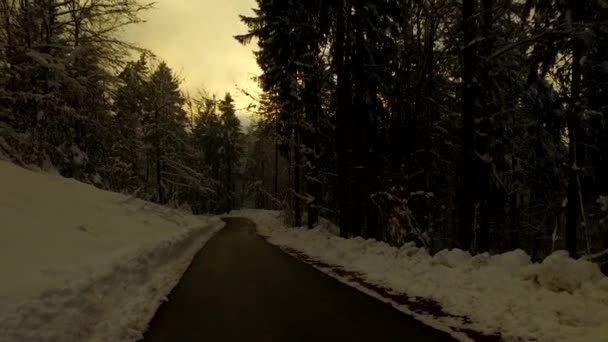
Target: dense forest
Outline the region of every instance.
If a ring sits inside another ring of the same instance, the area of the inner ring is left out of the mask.
[[[230,93],[219,99],[202,91],[193,97],[180,90],[180,78],[151,52],[139,49],[120,39],[121,29],[141,22],[140,15],[153,5],[133,0],[0,0],[0,156],[23,166],[54,171],[104,189],[126,193],[163,204],[187,208],[196,213],[219,213],[243,205],[282,210],[290,225],[314,227],[323,217],[339,225],[341,237],[375,238],[397,246],[412,240],[432,252],[455,247],[477,253],[524,249],[537,261],[558,248],[606,264],[608,257],[608,153],[608,3],[604,0],[309,0],[258,0],[253,15],[240,17],[248,29],[235,37],[238,42],[256,47],[255,57],[263,73],[256,78],[263,92],[250,95],[259,120],[246,130],[242,128]]]
[[[231,191],[241,132],[232,97],[228,93],[221,101],[203,92],[189,97],[180,90],[180,80],[165,62],[159,61],[151,52],[142,50],[122,40],[120,35],[122,28],[141,22],[140,14],[153,6],[133,0],[62,1],[50,0],[0,0],[0,154],[20,165],[55,171],[66,177],[72,177],[108,190],[127,193],[163,204],[190,207],[195,213],[229,211],[234,201]],[[140,54],[141,58],[133,60],[133,56]]]
[[[412,240],[432,251],[456,247],[476,253],[524,249],[537,261],[556,249],[567,249],[572,256],[586,256],[604,264],[608,245],[607,213],[608,175],[608,2],[601,0],[385,0],[285,1],[258,0],[254,16],[241,16],[249,31],[235,37],[240,43],[259,45],[255,55],[262,72],[258,80],[264,92],[259,100],[262,119],[256,127],[258,150],[265,152],[252,169],[254,179],[261,180],[259,193],[272,198],[257,204],[287,210],[292,224],[314,226],[322,216],[339,223],[341,237],[364,236],[398,245]]]

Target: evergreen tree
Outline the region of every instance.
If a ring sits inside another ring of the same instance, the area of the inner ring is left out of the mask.
[[[317,140],[323,108],[321,94],[325,82],[323,71],[326,62],[321,56],[321,46],[326,40],[330,26],[327,10],[329,5],[321,0],[305,3],[294,1],[280,2],[260,0],[254,17],[241,16],[242,21],[249,27],[249,33],[234,37],[245,45],[255,36],[262,49],[255,56],[264,73],[259,78],[260,84],[265,91],[271,94],[279,109],[275,121],[277,133],[282,136],[283,145],[281,149],[291,162],[293,170],[291,180],[293,193],[292,202],[293,224],[299,227],[302,223],[303,199],[305,199],[309,214],[308,221],[311,228],[318,220],[318,210],[321,194],[318,173],[319,173]]]
[[[115,158],[113,174],[123,183],[116,187],[122,191],[133,192],[144,182],[148,181],[145,167],[142,120],[144,119],[144,109],[147,103],[146,92],[148,73],[146,58],[144,54],[137,62],[128,62],[119,76],[121,84],[116,91],[114,100],[115,114],[114,118],[118,141],[112,147],[112,154]]]
[[[170,199],[164,193],[174,194],[181,186],[179,180],[179,175],[181,168],[180,152],[185,146],[185,130],[187,122],[186,112],[183,107],[186,102],[179,89],[179,82],[167,64],[162,62],[151,75],[146,88],[146,105],[144,109],[144,138],[146,142],[148,163],[148,174],[154,174],[156,193],[156,200],[160,203],[164,203]]]
[[[6,151],[14,161],[24,165],[58,169],[61,174],[104,186],[111,177],[107,168],[111,131],[107,129],[110,119],[108,94],[114,85],[112,67],[121,64],[129,51],[129,45],[117,38],[116,34],[120,28],[139,21],[138,14],[149,8],[150,4],[140,4],[135,1],[110,0],[94,1],[46,1],[36,0],[24,1],[2,0],[0,4],[1,20],[0,27],[2,66],[0,101],[3,125],[11,127],[5,138],[9,141],[10,151]]]
[[[227,92],[224,98],[219,104],[221,125],[222,142],[221,153],[224,171],[223,173],[225,178],[223,187],[226,198],[225,212],[229,212],[234,208],[235,192],[235,169],[238,163],[241,148],[240,143],[240,121],[235,114],[234,102],[230,94]]]
[[[259,79],[264,93],[261,111],[266,129],[255,131],[268,137],[254,140],[266,146],[253,148],[266,156],[259,173],[266,190],[270,144],[273,140],[292,164],[290,185],[283,183],[284,191],[293,190],[292,224],[298,225],[302,199],[309,205],[309,223],[316,221],[314,208],[323,208],[324,214],[339,223],[341,237],[364,235],[397,244],[414,240],[432,250],[456,245],[475,253],[524,248],[536,259],[556,248],[566,247],[574,254],[604,247],[588,243],[599,240],[605,227],[594,218],[603,216],[596,200],[606,192],[600,172],[604,170],[605,102],[604,90],[605,8],[598,2],[529,1],[521,2],[485,0],[457,1],[381,1],[347,0],[301,4],[260,0],[253,17],[242,17],[250,31],[236,38],[244,44],[256,37],[259,48],[255,55],[263,73]],[[305,192],[298,184],[303,177]],[[317,185],[328,195],[318,194]]]

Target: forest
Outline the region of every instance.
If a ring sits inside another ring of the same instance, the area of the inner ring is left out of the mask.
[[[605,265],[608,261],[608,5],[605,0],[258,0],[253,15],[240,16],[246,28],[234,37],[237,43],[252,47],[262,73],[255,78],[263,92],[245,92],[258,119],[249,127],[242,127],[231,94],[218,98],[204,91],[193,95],[180,90],[180,79],[168,65],[153,54],[121,39],[122,28],[138,24],[153,4],[130,0],[0,0],[0,156],[22,166],[51,171],[109,190],[200,213],[222,213],[241,206],[281,210],[289,225],[315,227],[323,217],[339,226],[342,238],[361,236],[399,246],[412,241],[432,253],[447,248],[459,248],[475,254],[522,249],[539,261],[556,249],[565,249],[574,257],[584,257]]]
[[[230,196],[232,167],[236,166],[240,135],[240,124],[230,93],[219,99],[202,91],[195,95],[189,95],[180,90],[180,78],[161,60],[153,54],[121,39],[122,28],[142,22],[141,14],[152,8],[153,4],[130,0],[63,1],[47,0],[1,0],[0,5],[0,153],[19,165],[50,170],[108,190],[130,194],[165,205],[189,207],[194,213],[229,211],[233,200]]]

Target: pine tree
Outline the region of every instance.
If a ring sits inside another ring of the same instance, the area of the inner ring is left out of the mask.
[[[234,37],[243,44],[249,43],[254,36],[258,39],[258,45],[262,47],[256,58],[264,73],[259,77],[260,84],[276,103],[279,110],[275,119],[276,131],[289,145],[282,148],[292,165],[292,210],[293,224],[299,227],[302,223],[303,203],[308,208],[310,228],[316,224],[321,198],[321,186],[319,176],[319,152],[317,148],[321,116],[323,116],[322,91],[326,82],[323,73],[326,62],[321,56],[321,47],[327,39],[331,23],[328,19],[328,3],[320,1],[314,1],[305,4],[297,1],[277,2],[260,0],[254,17],[240,17],[249,28],[249,33]]]
[[[241,133],[240,130],[240,121],[235,114],[234,102],[230,93],[226,93],[225,97],[219,104],[221,125],[222,145],[222,158],[225,169],[223,173],[225,177],[224,182],[225,204],[225,211],[229,212],[234,208],[235,194],[235,170],[239,159],[241,147],[240,142]]]
[[[104,186],[112,179],[108,167],[108,146],[112,140],[111,130],[107,129],[111,117],[108,95],[113,88],[115,79],[111,73],[113,67],[120,66],[132,48],[117,37],[119,29],[139,21],[138,14],[151,6],[130,0],[75,1],[37,0],[20,1],[2,0],[0,6],[2,21],[0,25],[0,39],[6,42],[1,49],[3,73],[0,77],[1,90],[2,122],[11,128],[11,133],[7,138],[12,149],[11,158],[23,164],[57,169],[61,174]]]
[[[244,140],[231,96],[218,100],[205,95],[187,102],[171,69],[163,62],[150,73],[145,60],[126,63],[130,46],[116,38],[117,29],[139,21],[137,14],[149,7],[131,0],[69,1],[0,1],[0,154],[22,165],[56,169],[63,175],[175,206],[190,205],[196,212],[227,212],[235,206],[238,191],[254,193],[259,206],[284,208],[291,225],[316,226],[321,215],[339,223],[342,237],[362,236],[380,239],[396,245],[413,240],[431,251],[455,245],[475,253],[524,248],[537,260],[558,247],[576,255],[603,248],[606,232],[599,198],[607,195],[606,126],[606,9],[601,2],[552,1],[436,0],[396,0],[285,1],[259,0],[253,16],[241,18],[249,31],[235,38],[246,45],[255,38],[260,49],[254,54],[263,73],[257,78],[264,93],[258,110],[263,118]],[[246,176],[250,189],[235,186],[242,168],[252,172]],[[243,139],[248,153],[259,154],[241,159]]]
[[[113,164],[114,168],[112,171],[123,184],[118,185],[116,190],[131,192],[135,191],[144,183],[148,181],[145,171],[144,161],[143,130],[142,121],[144,117],[144,111],[147,101],[145,92],[147,87],[148,72],[146,56],[142,55],[138,61],[128,63],[118,77],[123,82],[116,91],[114,100],[115,114],[114,118],[118,141],[112,145],[112,154],[116,159]]]
[[[170,199],[164,194],[169,190],[177,191],[180,186],[178,177],[181,165],[179,152],[183,149],[185,142],[185,129],[187,122],[186,114],[183,108],[185,101],[179,89],[179,82],[167,64],[162,62],[151,75],[146,91],[146,105],[144,119],[144,134],[147,145],[148,167],[154,175],[156,191],[156,200],[160,203],[164,203]]]
[[[192,133],[194,148],[196,152],[198,170],[212,180],[209,186],[209,192],[204,204],[201,204],[207,212],[218,212],[225,209],[222,205],[222,197],[224,193],[221,187],[226,184],[222,180],[222,176],[223,146],[225,142],[222,136],[222,122],[218,112],[218,104],[216,99],[203,95],[197,101],[199,107],[195,116]]]

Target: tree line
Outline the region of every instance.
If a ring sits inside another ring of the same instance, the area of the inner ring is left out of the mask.
[[[25,167],[53,170],[64,176],[93,184],[101,188],[130,194],[159,203],[188,208],[197,213],[229,211],[234,201],[234,176],[238,167],[241,135],[240,126],[230,94],[219,100],[202,92],[195,96],[188,96],[179,89],[180,81],[166,63],[158,61],[152,54],[121,40],[120,33],[124,27],[140,23],[140,14],[152,8],[152,4],[129,0],[0,0],[0,156]],[[137,61],[131,58],[138,52],[142,55]]]
[[[607,210],[608,175],[608,76],[608,9],[604,0],[337,0],[285,1],[259,0],[253,15],[240,17],[249,30],[235,37],[242,44],[257,43],[255,55],[263,73],[257,78],[264,93],[255,101],[262,119],[243,137],[230,94],[219,100],[204,93],[188,96],[179,90],[179,79],[166,63],[120,39],[120,29],[141,22],[140,15],[152,5],[134,0],[0,0],[0,156],[23,166],[50,170],[109,190],[128,193],[164,204],[187,206],[197,213],[227,211],[242,201],[258,207],[283,209],[292,225],[314,227],[323,216],[339,224],[342,237],[365,236],[398,245],[413,240],[432,251],[453,246],[474,252],[498,252],[521,248],[537,259],[558,248],[566,248],[572,256],[605,257],[608,244]],[[135,50],[142,56],[132,60]]]
[[[257,193],[272,200],[258,202],[259,206],[284,208],[293,225],[314,227],[322,214],[339,224],[342,237],[364,236],[398,245],[413,240],[432,251],[453,246],[476,253],[524,249],[536,260],[556,249],[567,249],[572,256],[603,257],[596,253],[608,248],[608,228],[606,224],[606,197],[608,190],[608,7],[605,1],[547,0],[337,0],[285,1],[259,0],[253,15],[240,17],[249,30],[235,37],[242,44],[258,43],[255,56],[263,73],[257,78],[263,90],[258,109],[263,118],[256,128],[258,150],[265,155],[249,168],[261,182]]]

